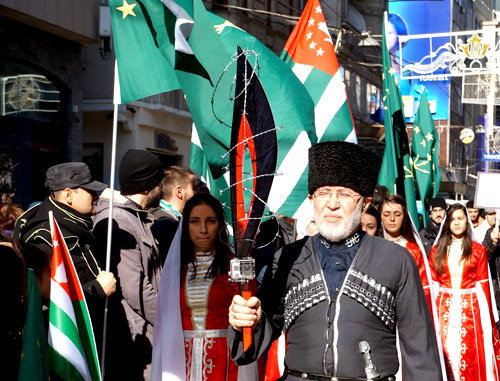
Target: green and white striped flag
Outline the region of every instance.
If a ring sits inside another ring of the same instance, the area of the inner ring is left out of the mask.
[[[353,120],[339,64],[335,52],[334,47],[319,0],[309,0],[306,5],[300,18],[289,38],[282,53],[281,58],[289,64],[293,71],[309,92],[315,104],[315,124],[317,137],[319,142],[331,140],[342,140],[357,143]]]
[[[52,212],[49,212],[49,219],[52,233],[53,249],[52,259],[48,343],[48,353],[50,369],[59,376],[66,381],[79,380],[101,380],[100,371],[91,321],[81,285],[73,263],[63,237]]]
[[[292,217],[300,214],[300,208],[307,197],[307,149],[317,141],[314,129],[314,105],[309,94],[287,65],[254,37],[228,21],[206,10],[200,0],[179,0],[175,3],[182,7],[191,17],[194,23],[188,41],[193,53],[209,74],[211,82],[202,77],[177,70],[177,77],[184,93],[198,134],[193,136],[190,167],[202,175],[209,167],[211,176],[211,192],[220,198],[223,203],[229,206],[228,173],[225,169],[229,161],[230,137],[232,119],[234,88],[233,81],[236,70],[235,54],[238,46],[256,52],[258,59],[258,63],[250,57],[250,62],[256,69],[269,101],[277,129],[278,147],[278,168],[268,200],[271,210]],[[160,44],[168,52],[167,46],[178,42],[159,38]],[[202,148],[206,160],[205,164],[196,156]],[[170,30],[168,24],[165,29]]]

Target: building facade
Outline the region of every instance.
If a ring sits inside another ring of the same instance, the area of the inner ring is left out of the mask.
[[[0,38],[3,48],[0,52],[1,99],[0,126],[2,130],[1,149],[9,154],[17,165],[14,175],[14,184],[19,190],[15,200],[25,206],[44,197],[43,178],[47,167],[63,160],[85,160],[99,180],[110,181],[113,113],[114,53],[107,0],[66,0],[63,6],[48,0],[0,0]],[[322,5],[342,69],[359,142],[382,153],[384,148],[383,124],[381,120],[381,40],[383,13],[389,5],[386,0],[322,0]],[[156,153],[166,165],[176,164],[188,166],[189,161],[192,121],[182,91],[172,91],[118,106],[117,164],[128,148],[142,148]],[[481,134],[480,118],[486,113],[486,106],[461,104],[461,78],[451,80],[448,119],[435,121],[441,141],[440,152],[444,182],[460,183],[459,189],[453,185],[452,190],[470,198],[473,191],[475,174],[481,167],[477,144],[465,145],[457,138],[462,128],[471,127]],[[273,1],[269,0],[220,0],[204,2],[207,8],[246,30],[279,56],[303,8],[306,0]],[[490,1],[450,0],[451,30],[467,30],[481,28],[483,22],[491,20],[493,6]]]
[[[13,183],[17,193],[13,200],[26,208],[31,202],[43,199],[48,192],[44,189],[45,171],[50,165],[67,160],[80,160],[82,155],[83,97],[81,59],[83,46],[98,43],[98,0],[56,2],[47,0],[28,0],[22,1],[0,0],[0,86],[0,134],[0,150],[8,154],[15,165]]]

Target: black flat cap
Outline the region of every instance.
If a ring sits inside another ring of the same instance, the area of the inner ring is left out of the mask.
[[[49,188],[50,191],[56,191],[68,188],[78,188],[78,187],[94,191],[101,191],[105,189],[107,185],[97,181],[93,180],[89,167],[84,162],[67,162],[50,167],[46,173],[45,187]]]
[[[359,193],[365,197],[372,196],[377,181],[382,159],[375,153],[359,145],[343,141],[326,141],[312,146],[309,150],[309,167],[308,190],[311,195],[319,188],[325,186],[341,186],[349,188]]]

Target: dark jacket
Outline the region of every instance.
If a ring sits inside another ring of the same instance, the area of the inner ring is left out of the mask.
[[[52,258],[52,239],[48,214],[51,210],[60,228],[73,262],[84,292],[92,323],[97,346],[99,351],[101,345],[104,304],[106,296],[103,289],[96,278],[102,268],[95,252],[95,238],[92,231],[92,221],[90,217],[82,214],[70,207],[48,197],[41,203],[31,208],[19,217],[14,227],[13,238],[19,241],[26,249],[33,253],[32,249],[26,246],[33,246]],[[34,269],[35,273],[43,269]],[[42,264],[43,260],[34,262]],[[34,255],[42,254],[37,251]]]
[[[107,338],[108,345],[106,355],[109,360],[106,373],[110,379],[122,379],[132,380],[149,378],[148,373],[151,361],[155,307],[162,266],[157,243],[152,234],[151,229],[154,219],[148,212],[129,199],[115,192],[113,208],[113,220],[111,254],[111,269],[117,277],[117,292],[111,296],[108,321],[110,332]],[[99,255],[105,260],[110,191],[106,189],[101,195],[94,218],[94,231],[96,236]]]
[[[260,285],[265,272],[268,266],[272,265],[274,253],[283,246],[291,243],[296,240],[296,230],[295,221],[292,222],[291,219],[281,216],[276,216],[276,218],[272,218],[260,224],[259,231],[256,238],[256,242],[252,251],[252,255],[255,259],[256,263],[256,268],[257,280]]]
[[[26,270],[23,262],[20,256],[9,242],[0,240],[0,257],[5,270],[0,279],[0,286],[2,290],[6,291],[3,296],[2,307],[4,312],[1,319],[2,323],[0,331],[0,342],[4,349],[4,353],[0,361],[0,365],[2,370],[2,378],[6,380],[17,380],[23,343],[23,330],[25,322],[26,285]]]
[[[483,245],[488,252],[488,264],[490,265],[491,277],[493,280],[493,284],[495,284],[495,288],[497,289],[499,285],[497,280],[500,279],[500,239],[495,246],[491,238],[491,233],[494,228],[490,228],[486,231],[486,235],[484,237]],[[497,307],[500,307],[500,305],[497,304]]]
[[[168,210],[164,210],[159,207],[150,208],[149,212],[155,219],[155,220],[151,227],[152,234],[158,242],[159,251],[160,253],[161,263],[164,264],[170,247],[178,227],[180,219],[174,212]]]
[[[258,328],[253,332],[254,344],[247,351],[243,352],[240,334],[230,328],[228,337],[232,358],[239,364],[249,363],[264,353],[272,341],[278,337],[283,329],[287,330],[287,346],[284,365],[289,369],[301,372],[340,377],[366,378],[364,360],[358,349],[359,341],[367,341],[371,347],[371,359],[382,377],[396,374],[399,367],[396,345],[396,321],[398,328],[405,381],[424,380],[438,381],[442,379],[437,343],[417,267],[414,260],[406,250],[381,238],[365,235],[349,269],[337,297],[331,301],[318,259],[316,245],[319,234],[288,245],[276,253],[272,271],[268,272],[258,294],[262,302],[263,318]]]
[[[96,279],[101,267],[95,253],[95,238],[92,231],[92,219],[80,213],[69,206],[56,201],[49,197],[41,203],[31,208],[19,217],[14,227],[13,238],[20,241],[22,245],[30,244],[52,257],[52,239],[48,216],[49,211],[52,211],[62,233],[70,253],[88,302],[93,301],[105,300],[105,292]]]
[[[427,257],[429,256],[431,250],[435,240],[439,232],[440,226],[435,224],[432,220],[429,219],[429,222],[427,226],[419,231],[419,234],[425,249]]]

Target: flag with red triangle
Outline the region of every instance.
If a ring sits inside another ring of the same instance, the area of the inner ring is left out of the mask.
[[[306,5],[300,18],[289,38],[280,57],[292,67],[293,72],[304,85],[313,99],[315,107],[315,125],[318,142],[330,140],[343,140],[357,143],[356,135],[352,116],[342,75],[333,44],[319,0],[309,0]]]
[[[52,213],[49,211],[49,219],[52,233],[53,249],[51,269],[50,306],[49,318],[48,347],[49,366],[52,371],[66,381],[75,380],[101,380],[101,377],[92,325],[81,285],[73,263],[60,229]]]

